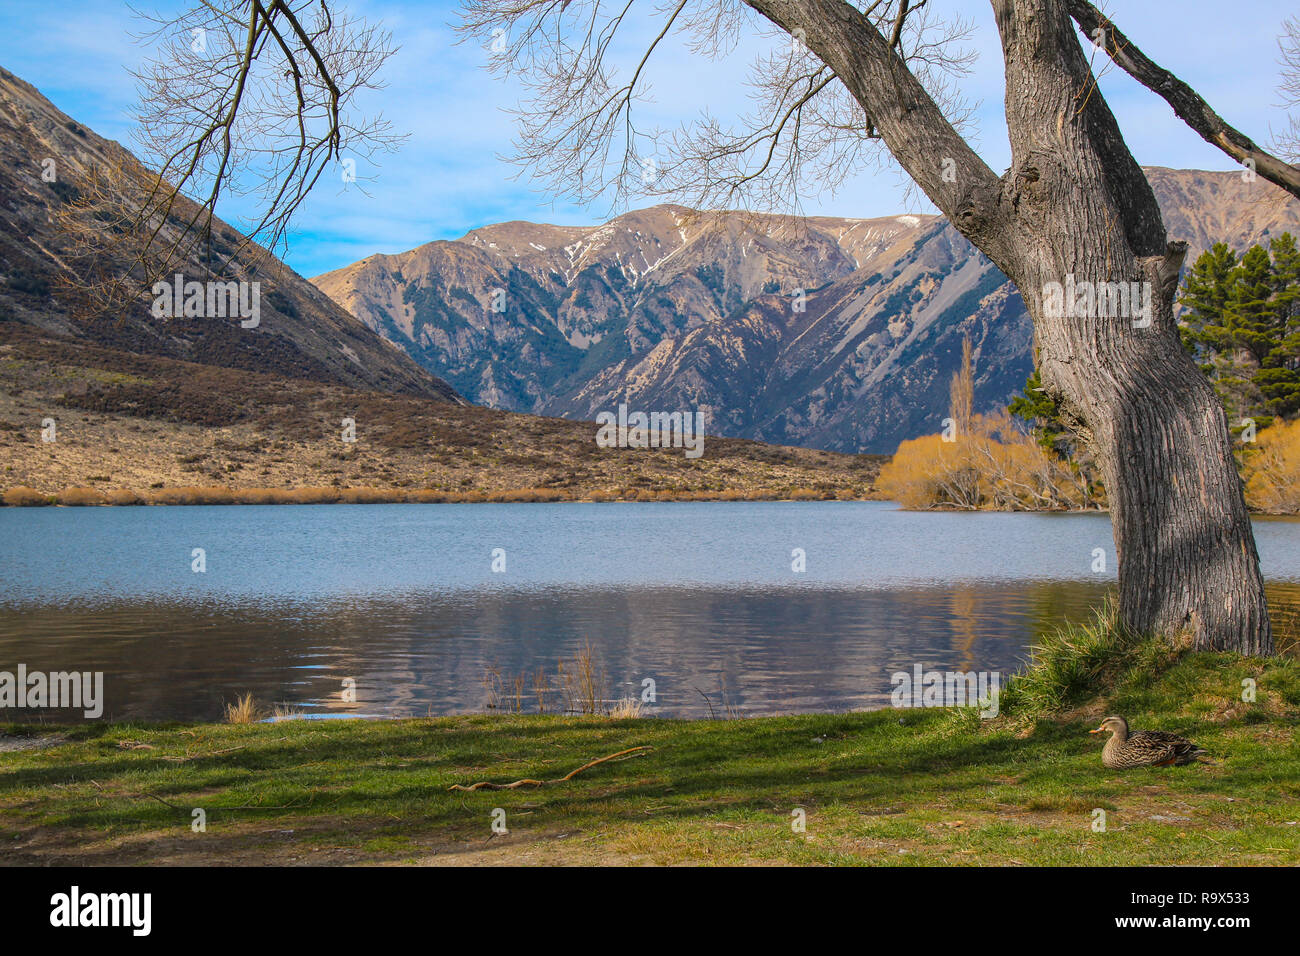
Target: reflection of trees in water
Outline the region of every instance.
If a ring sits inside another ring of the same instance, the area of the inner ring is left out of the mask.
[[[1300,656],[1300,583],[1275,583],[1266,586],[1271,621],[1278,653],[1293,656]]]
[[[490,665],[507,674],[549,672],[589,640],[607,677],[610,698],[639,694],[643,677],[655,678],[660,715],[708,716],[701,690],[722,710],[720,687],[741,713],[859,709],[886,705],[892,673],[921,664],[927,668],[1014,671],[1031,643],[1066,620],[1087,619],[1108,588],[1083,581],[884,590],[760,589],[662,589],[470,593],[413,596],[402,600],[341,601],[331,606],[243,606],[232,608],[141,602],[85,607],[0,608],[0,670],[24,663],[32,670],[104,670],[107,718],[219,720],[222,703],[250,690],[261,704],[317,701],[312,710],[412,716],[483,711],[483,674]],[[1279,647],[1295,653],[1300,632],[1300,583],[1269,586]],[[345,677],[356,679],[356,703],[341,698]]]
[[[989,669],[988,650],[978,644],[980,638],[1033,644],[1045,633],[1068,621],[1084,620],[1100,605],[1109,588],[1081,582],[1037,582],[1002,586],[957,584],[942,594],[946,596],[945,606],[951,637],[951,656],[943,663],[947,669],[973,671]]]
[[[1082,582],[1054,582],[1033,588],[1033,642],[1054,631],[1067,622],[1080,623],[1090,620],[1107,599],[1112,599],[1116,593],[1116,585],[1094,585]]]
[[[975,643],[979,633],[978,597],[974,588],[958,586],[952,590],[949,600],[949,609],[954,641],[954,649],[960,656],[956,664],[957,669],[965,671],[976,671],[975,652]]]
[[[104,671],[105,719],[183,719],[220,720],[223,704],[251,691],[259,704],[307,699],[302,689],[321,685],[322,674],[301,668],[312,663],[319,632],[306,628],[302,619],[283,620],[263,609],[235,609],[157,602],[133,602],[82,607],[42,607],[0,611],[0,661],[25,663],[29,670]]]

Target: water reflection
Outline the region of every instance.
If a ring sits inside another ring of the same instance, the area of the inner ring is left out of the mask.
[[[1114,576],[1089,574],[1092,548],[1108,542],[1109,524],[1102,516],[910,515],[883,504],[821,503],[804,505],[466,506],[320,508],[0,509],[0,669],[105,671],[105,718],[217,720],[225,703],[245,692],[320,714],[436,715],[483,711],[485,674],[550,672],[589,642],[611,697],[637,696],[646,677],[655,679],[658,715],[696,717],[729,710],[748,715],[875,708],[887,703],[891,673],[920,664],[927,669],[1013,672],[1034,640],[1063,621],[1085,619],[1104,598]],[[1300,618],[1300,528],[1289,522],[1262,522],[1258,535],[1270,596],[1280,643],[1294,646]],[[508,548],[510,574],[491,575],[487,556],[499,544]],[[188,570],[191,546],[206,546],[210,572],[199,576]],[[793,546],[807,550],[808,574],[792,574],[788,559]],[[344,699],[344,679],[355,679],[355,700]],[[44,712],[48,719],[72,720],[75,714]]]
[[[718,590],[675,588],[626,591],[570,590],[545,593],[510,592],[408,601],[377,600],[320,607],[223,607],[129,601],[81,608],[38,607],[0,613],[0,668],[24,662],[30,670],[101,670],[105,672],[106,716],[118,719],[217,719],[224,703],[249,690],[261,701],[300,705],[308,712],[412,716],[483,711],[487,702],[482,680],[489,667],[509,675],[549,670],[590,642],[612,697],[638,695],[645,677],[656,680],[658,715],[700,717],[726,707],[750,715],[873,708],[887,703],[891,674],[919,663],[928,669],[1013,671],[1034,639],[1063,620],[1083,620],[1105,595],[1105,588],[1076,581],[1010,586],[899,590]],[[1284,607],[1293,628],[1300,605],[1300,587],[1272,587],[1274,607]],[[344,678],[355,679],[355,701],[344,700]]]

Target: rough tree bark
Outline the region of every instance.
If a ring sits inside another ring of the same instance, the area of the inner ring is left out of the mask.
[[[1096,83],[1073,26],[1069,0],[993,0],[1006,68],[1006,114],[1013,160],[1008,172],[998,178],[967,145],[874,26],[845,0],[746,0],[749,6],[789,32],[800,30],[809,48],[837,73],[874,124],[894,157],[955,226],[1018,286],[1032,317],[1044,386],[1060,393],[1091,430],[1108,491],[1119,569],[1120,615],[1127,626],[1147,634],[1190,635],[1194,648],[1273,654],[1274,650],[1255,544],[1225,416],[1210,386],[1179,342],[1172,305],[1186,244],[1168,241],[1153,191],[1127,147]],[[1049,283],[1065,284],[1071,276],[1079,283],[1149,283],[1152,305],[1150,326],[1135,326],[1131,316],[1059,315],[1045,300]]]

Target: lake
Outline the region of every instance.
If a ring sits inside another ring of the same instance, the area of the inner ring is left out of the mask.
[[[912,513],[889,502],[235,506],[0,509],[0,669],[103,671],[106,718],[212,720],[242,692],[313,715],[416,716],[484,712],[492,701],[490,673],[511,687],[513,676],[547,671],[554,686],[557,663],[589,647],[606,700],[640,695],[650,678],[656,695],[646,715],[693,717],[866,709],[887,705],[893,672],[924,669],[1014,672],[1036,637],[1065,619],[1084,619],[1114,585],[1116,564],[1106,515]],[[1300,522],[1257,519],[1257,540],[1280,638],[1291,640],[1300,616]],[[9,711],[0,718],[31,721],[36,711]],[[535,710],[530,677],[525,683],[523,709]],[[70,720],[72,713],[45,711],[50,719]]]

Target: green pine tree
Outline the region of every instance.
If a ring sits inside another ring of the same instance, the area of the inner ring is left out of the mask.
[[[1184,283],[1184,291],[1179,301],[1185,310],[1181,332],[1184,343],[1202,363],[1202,368],[1208,374],[1212,372],[1211,355],[1225,347],[1228,334],[1222,323],[1226,303],[1231,290],[1233,273],[1237,263],[1235,252],[1222,243],[1216,243],[1211,249],[1201,254],[1188,271]]]
[[[1267,409],[1271,414],[1285,418],[1293,416],[1300,408],[1300,251],[1293,236],[1287,233],[1270,241],[1273,281],[1271,346],[1254,378],[1267,404]]]
[[[1261,430],[1277,417],[1288,418],[1300,413],[1300,250],[1294,237],[1287,232],[1265,246],[1255,245],[1240,258],[1225,243],[1217,243],[1199,256],[1186,273],[1181,297],[1180,336],[1220,395],[1233,431],[1240,431],[1248,417]],[[1043,392],[1037,369],[1028,377],[1023,394],[1015,397],[1008,406],[1009,412],[1029,424],[1042,448],[1076,463],[1083,452],[1059,402]]]
[[[1266,427],[1276,417],[1290,417],[1300,410],[1300,254],[1295,239],[1288,233],[1271,240],[1268,249],[1256,244],[1239,260],[1222,242],[1200,256],[1187,273],[1180,302],[1184,309],[1181,333],[1184,341],[1216,388],[1234,429],[1242,428],[1242,419],[1251,418],[1258,428]]]
[[[1008,407],[1010,413],[1032,427],[1037,441],[1044,450],[1064,458],[1070,457],[1069,438],[1068,430],[1062,419],[1062,411],[1059,400],[1043,390],[1039,372],[1036,367],[1028,377],[1022,394],[1014,397]]]

